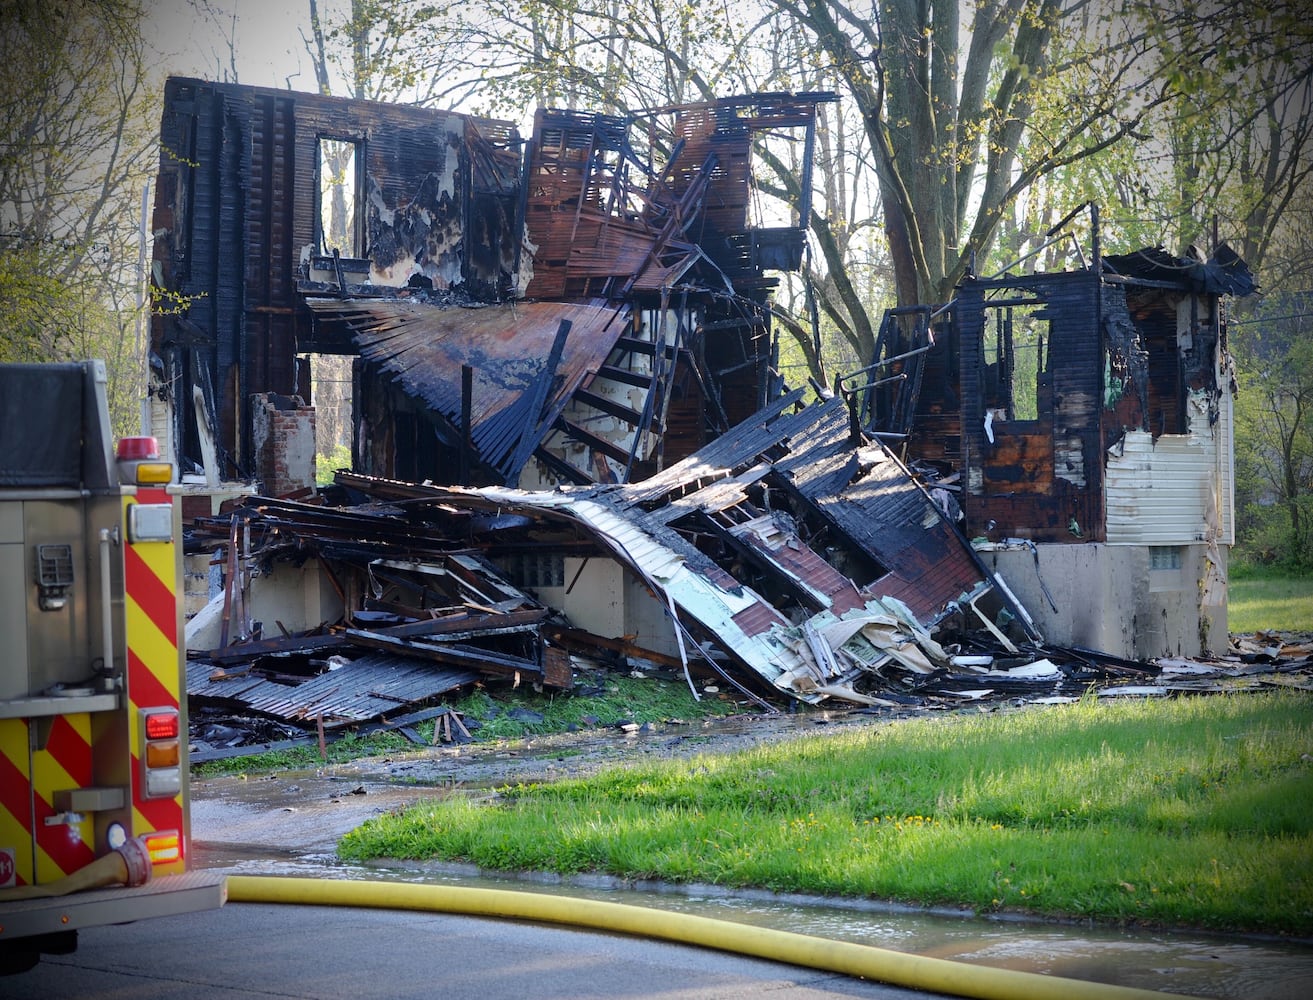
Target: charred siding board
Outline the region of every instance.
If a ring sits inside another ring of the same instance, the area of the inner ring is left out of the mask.
[[[693,228],[707,254],[726,274],[737,281],[759,277],[762,266],[793,270],[799,266],[806,225],[776,229],[750,229],[748,207],[754,192],[752,180],[752,149],[754,138],[764,131],[790,129],[803,141],[815,123],[817,102],[832,100],[834,95],[758,94],[675,108],[672,141],[680,145],[678,154],[668,165],[663,179],[672,199],[680,198],[702,177],[705,165],[711,163],[703,209]],[[806,193],[799,212],[805,219],[808,203]]]
[[[960,469],[963,456],[962,445],[959,372],[960,368],[959,338],[950,312],[942,327],[936,327],[936,345],[925,357],[925,367],[909,444],[909,452],[922,460],[944,463]]]
[[[1131,303],[1131,311],[1147,354],[1147,428],[1154,436],[1180,434],[1187,432],[1180,350],[1177,341],[1177,315],[1174,307],[1156,295],[1149,300]]]
[[[647,481],[623,488],[630,503],[646,505],[678,491],[679,484],[709,482],[747,469],[766,459],[788,487],[815,509],[851,544],[889,572],[863,590],[875,596],[897,596],[925,620],[933,619],[949,603],[975,589],[985,576],[964,540],[940,516],[927,495],[894,457],[876,443],[857,449],[850,443],[847,403],[839,396],[792,413],[785,412],[795,400],[789,396],[685,460]]]
[[[623,152],[627,145],[627,119],[585,112],[539,109],[526,174],[527,193],[525,223],[528,240],[534,245],[533,276],[525,293],[531,297],[555,297],[596,293],[589,281],[610,276],[637,273],[653,243],[655,231],[644,225],[625,222],[616,212],[615,200],[625,182]]]
[[[932,502],[893,455],[877,445],[856,452],[846,445],[847,407],[839,396],[808,409],[822,411],[821,417],[807,435],[797,435],[790,445],[793,455],[774,464],[777,470],[788,477],[796,490],[814,504],[851,542],[889,571],[886,575],[863,589],[870,594],[900,598],[925,622],[934,618],[951,602],[974,589],[985,577],[963,539],[939,515]],[[828,449],[831,457],[818,461]]]
[[[1103,342],[1099,322],[1099,281],[1086,271],[995,281],[967,281],[960,290],[957,313],[961,340],[962,435],[967,485],[963,500],[968,535],[986,534],[991,520],[997,535],[1029,538],[1038,541],[1075,541],[1068,525],[1074,520],[1086,540],[1102,540],[1102,376]],[[988,292],[1033,296],[1042,299],[1050,334],[1047,346],[1052,388],[1052,408],[1040,412],[1037,420],[993,422],[994,443],[985,433],[986,408],[992,403],[984,374],[992,358],[985,355],[985,324],[992,321]]]
[[[249,382],[283,393],[295,393],[294,357],[297,313],[287,305],[293,301],[298,250],[293,243],[297,178],[297,162],[291,138],[295,133],[295,100],[288,94],[253,107],[250,117],[250,153],[248,169],[254,177],[247,187],[246,231],[243,242],[246,249],[245,268],[244,336],[254,360]]]
[[[753,548],[782,572],[799,581],[813,598],[809,603],[811,611],[827,609],[836,615],[864,606],[865,599],[849,579],[828,563],[793,534],[773,533],[757,520],[731,529],[731,533],[745,544]]]
[[[464,236],[467,285],[478,295],[499,296],[508,290],[516,262],[515,208],[520,196],[520,153],[518,131],[510,124],[490,120],[470,119],[466,125],[467,144],[471,160],[470,209]]]
[[[801,403],[805,390],[799,389],[777,400],[690,456],[641,482],[628,486],[626,494],[630,503],[645,506],[685,492],[691,484],[709,482],[746,469],[778,450],[784,433],[776,428],[786,413]]]
[[[679,112],[676,117],[675,140],[683,143],[680,155],[667,166],[667,180],[672,196],[677,198],[685,193],[698,177],[709,158],[714,158],[706,204],[699,226],[704,247],[713,261],[730,275],[746,273],[752,269],[750,249],[746,252],[743,244],[731,242],[730,237],[747,230],[747,205],[750,192],[749,162],[751,135],[747,127],[738,123],[732,105],[706,105]]]

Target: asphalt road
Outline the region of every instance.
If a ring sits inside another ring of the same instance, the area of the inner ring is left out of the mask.
[[[480,1000],[549,1000],[555,998],[686,1000],[869,998],[900,1000],[928,994],[701,948],[543,925],[438,914],[330,907],[229,903],[219,910],[83,930],[75,954],[45,957],[34,970],[0,978],[0,997],[159,1000],[169,998],[237,1000],[278,997],[353,1000],[476,997]]]

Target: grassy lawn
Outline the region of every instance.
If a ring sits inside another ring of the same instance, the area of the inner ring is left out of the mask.
[[[1228,628],[1230,632],[1240,634],[1264,630],[1288,630],[1313,631],[1313,575],[1303,576],[1271,575],[1236,575],[1229,581]]]
[[[1295,693],[1102,703],[1091,698],[1074,705],[904,721],[724,755],[610,770],[589,779],[503,789],[494,799],[451,798],[372,820],[343,838],[338,852],[348,860],[384,857],[463,860],[491,869],[583,872],[975,907],[978,911],[1013,910],[1105,920],[1313,934],[1313,697]]]

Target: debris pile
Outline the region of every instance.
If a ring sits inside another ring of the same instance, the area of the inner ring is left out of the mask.
[[[226,549],[227,585],[189,630],[188,691],[195,709],[222,708],[327,732],[389,720],[405,726],[449,693],[477,682],[568,689],[581,665],[670,671],[683,676],[696,697],[708,684],[769,712],[795,701],[853,706],[946,707],[994,699],[1071,700],[1095,685],[1108,693],[1165,693],[1234,685],[1250,674],[1273,674],[1272,663],[1124,660],[1095,650],[1044,645],[1026,614],[907,469],[876,442],[852,440],[842,399],[800,407],[795,393],[685,460],[640,483],[563,487],[551,492],[412,484],[345,472],[316,502],[244,497],[226,515],[196,519],[191,547]],[[277,582],[280,570],[297,572],[297,586],[330,592],[325,619],[300,633],[258,619],[257,580]],[[584,625],[608,587],[623,591],[628,627],[609,633]]]

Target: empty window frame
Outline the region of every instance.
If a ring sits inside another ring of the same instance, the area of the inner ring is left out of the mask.
[[[1031,299],[989,303],[983,331],[982,358],[984,366],[982,385],[987,409],[1003,411],[1003,420],[1036,420],[1047,405],[1040,388],[1047,382],[1050,360],[1051,333],[1042,301]]]
[[[318,202],[317,237],[319,253],[331,257],[335,250],[344,258],[363,258],[365,254],[361,210],[361,171],[363,167],[363,141],[321,135],[318,140],[316,165]]]
[[[1150,546],[1150,571],[1179,571],[1182,567],[1182,550],[1180,546]]]

